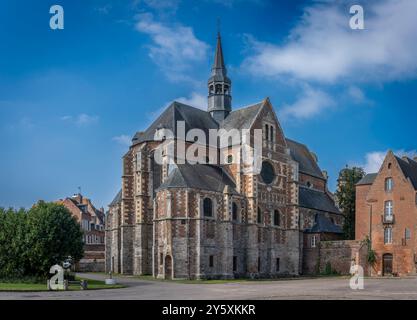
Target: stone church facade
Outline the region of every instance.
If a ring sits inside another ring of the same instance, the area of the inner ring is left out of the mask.
[[[212,72],[208,82],[208,107],[206,112],[174,101],[146,131],[136,133],[129,150],[123,158],[122,188],[109,207],[106,224],[106,271],[135,275],[151,274],[157,278],[201,279],[251,277],[276,277],[286,275],[297,275],[303,273],[303,250],[323,237],[340,238],[343,216],[336,207],[331,194],[327,189],[327,175],[319,169],[317,157],[305,145],[286,138],[269,98],[245,108],[232,110],[231,80],[227,75],[219,34]],[[191,150],[194,140],[186,138],[181,142],[181,133],[177,126],[179,122],[185,124],[185,130],[199,129],[209,135],[210,129],[247,130],[250,134],[250,145],[253,146],[255,129],[262,130],[262,152],[259,156],[261,172],[247,170],[242,160],[242,149],[232,142],[223,147],[206,143],[208,157],[194,165],[177,157],[170,159],[167,150],[171,147],[178,151],[180,142],[184,150]],[[155,132],[161,129],[167,129],[173,132],[173,136],[155,140]],[[156,161],[156,150],[162,146],[162,163]]]

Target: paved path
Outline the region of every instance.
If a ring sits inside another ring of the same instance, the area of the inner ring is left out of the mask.
[[[264,281],[237,282],[224,284],[189,284],[140,280],[133,277],[117,276],[117,282],[128,286],[128,288],[84,291],[50,292],[0,292],[0,299],[54,299],[109,300],[125,299],[130,300],[135,299],[168,300],[172,299],[191,300],[258,299],[391,299],[417,299],[417,278],[365,279],[365,290],[350,290],[348,278],[331,278]],[[105,276],[101,274],[79,274],[83,277],[102,280]]]

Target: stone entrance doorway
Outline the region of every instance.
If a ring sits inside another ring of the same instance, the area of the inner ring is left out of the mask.
[[[172,259],[169,255],[165,257],[165,279],[172,279]]]
[[[383,257],[383,276],[390,275],[392,275],[393,269],[392,271],[393,259],[393,255],[391,254],[384,254]]]

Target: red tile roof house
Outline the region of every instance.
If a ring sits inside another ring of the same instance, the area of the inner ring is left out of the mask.
[[[75,266],[75,271],[92,272],[104,272],[104,268],[105,246],[104,241],[105,231],[105,216],[104,209],[96,209],[89,198],[84,197],[80,194],[75,194],[74,196],[59,200],[56,202],[63,205],[67,208],[80,224],[84,234],[83,239],[85,244],[84,247],[84,256]]]

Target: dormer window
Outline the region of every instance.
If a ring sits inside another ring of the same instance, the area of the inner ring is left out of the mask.
[[[313,184],[309,181],[307,181],[306,186],[311,189],[313,186]]]
[[[391,178],[386,178],[385,181],[385,191],[387,192],[391,192],[393,188],[393,179]]]

